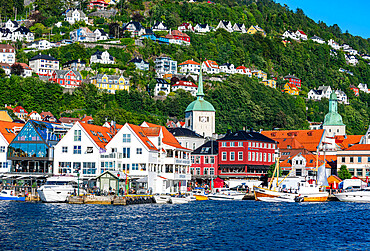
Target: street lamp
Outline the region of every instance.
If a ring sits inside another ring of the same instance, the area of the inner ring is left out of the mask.
[[[78,180],[78,197],[79,195],[79,190],[80,188],[79,183],[79,179],[80,175],[79,170],[77,174]]]
[[[118,171],[117,175],[118,179],[118,183],[117,194],[119,197],[119,182],[120,178],[120,174]]]

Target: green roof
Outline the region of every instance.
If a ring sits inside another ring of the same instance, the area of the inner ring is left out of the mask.
[[[205,99],[199,99],[198,97],[198,99],[189,104],[185,111],[185,112],[194,111],[215,111],[215,109],[212,104],[207,101],[203,100]]]
[[[326,114],[323,125],[326,126],[331,126],[329,125],[338,126],[336,125],[340,126],[344,125],[342,118],[342,116],[338,113],[337,108],[337,102],[338,104],[337,96],[334,91],[333,91],[330,96],[329,103],[329,113]]]

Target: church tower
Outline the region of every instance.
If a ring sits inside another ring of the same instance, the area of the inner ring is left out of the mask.
[[[326,114],[322,128],[325,129],[330,136],[344,136],[346,133],[346,127],[344,123],[343,122],[342,117],[338,112],[338,101],[337,96],[334,91],[333,91],[330,96],[329,103],[329,113]]]
[[[201,135],[205,137],[211,137],[215,132],[215,110],[212,104],[204,100],[203,86],[202,77],[202,69],[200,69],[198,88],[197,95],[196,93],[197,99],[189,104],[185,111],[185,128],[192,130]]]

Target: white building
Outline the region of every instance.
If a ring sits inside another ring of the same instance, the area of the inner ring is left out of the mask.
[[[83,21],[87,24],[88,22],[88,18],[82,10],[78,10],[77,9],[73,10],[69,10],[66,14],[66,16],[65,21],[66,21],[72,25],[76,22]]]
[[[100,52],[102,51],[97,50],[90,58],[90,64],[94,63],[107,64],[114,64],[114,57],[110,55],[108,51]]]
[[[206,33],[211,31],[211,29],[209,25],[207,24],[198,24],[194,27],[194,31],[200,33]]]
[[[179,66],[180,70],[178,71],[181,73],[186,73],[199,74],[200,68],[200,63],[196,62],[192,60],[187,60],[187,61],[180,63]]]
[[[317,36],[314,36],[310,38],[311,40],[320,44],[324,44],[325,42],[325,40]]]
[[[194,28],[191,23],[182,23],[179,27],[178,25],[178,30],[182,32],[194,32]]]
[[[10,65],[15,63],[16,55],[16,51],[14,47],[8,44],[0,44],[0,63],[3,63],[10,64]]]
[[[196,96],[196,94],[198,87],[193,83],[189,81],[179,81],[172,85],[172,91],[177,91],[178,89],[182,89],[191,93],[191,95]]]
[[[191,130],[187,128],[177,127],[173,128],[168,129],[171,134],[176,138],[183,147],[188,148],[194,150],[196,149],[205,143],[205,138]]]
[[[159,57],[154,60],[155,65],[155,70],[158,76],[162,76],[165,74],[177,74],[177,61],[172,60],[170,57]]]
[[[329,39],[331,40],[327,40],[329,41],[327,42],[329,46],[331,46],[333,49],[338,50],[342,47],[336,42],[332,39]]]
[[[224,20],[220,21],[216,28],[216,30],[221,29],[223,29],[231,33],[232,31],[233,33],[233,27],[230,21],[227,21]]]
[[[347,63],[355,66],[356,65],[358,64],[358,60],[354,55],[350,55],[346,54],[345,57]]]
[[[230,74],[235,74],[236,72],[236,70],[233,64],[229,63],[226,63],[222,65],[218,68],[220,68],[220,72],[222,72]]]
[[[152,26],[152,30],[155,31],[168,31],[169,29],[168,30],[167,25],[166,27],[162,21],[160,22],[154,22],[156,23]]]
[[[0,121],[0,173],[10,172],[11,162],[11,161],[7,159],[8,146],[16,136],[17,134],[22,128],[24,124],[16,123],[12,122]]]
[[[358,86],[360,92],[361,91],[362,91],[366,93],[370,93],[369,89],[368,88],[367,84],[360,83]]]
[[[252,77],[252,74],[250,68],[248,68],[244,66],[240,66],[236,68],[236,73],[246,75],[250,77]]]
[[[81,27],[79,28],[74,30],[69,33],[70,35],[70,39],[74,42],[96,42],[97,40],[97,36],[98,34],[91,31],[89,28],[85,27]]]
[[[323,98],[329,99],[331,94],[333,91],[330,86],[320,86],[317,90],[313,89],[311,89],[308,93],[308,99],[315,100],[320,100]],[[349,104],[347,96],[343,91],[339,90],[335,90],[335,94],[337,95],[338,102],[341,103],[345,104]]]
[[[32,111],[29,115],[30,120],[35,120],[40,121],[42,120],[41,115],[37,112],[36,111]]]
[[[233,27],[232,26],[233,31],[238,32],[244,33],[248,32],[246,30],[246,28],[244,24],[235,23]]]
[[[58,175],[65,174],[77,176],[78,171],[82,180],[87,180],[93,178],[102,173],[106,169],[101,167],[100,162],[100,154],[105,151],[105,147],[114,135],[109,128],[84,123],[76,122],[73,126],[54,148],[54,153],[53,174]]]
[[[209,60],[207,60],[202,63],[202,71],[205,72],[209,74],[216,74],[220,73],[220,69],[218,65],[215,61]]]
[[[282,39],[290,39],[298,41],[299,39],[296,34],[296,33],[293,32],[289,30],[288,30],[284,32],[282,36]]]
[[[27,64],[23,63],[14,63],[21,66],[23,70],[22,74],[20,75],[23,77],[31,77],[32,75],[32,70]]]
[[[53,47],[55,47],[55,44],[50,42],[46,40],[38,40],[40,41],[36,41],[27,45],[27,48],[32,49],[40,50],[44,50],[51,49]]]
[[[41,76],[51,76],[53,71],[55,70],[59,70],[59,61],[53,57],[49,55],[44,55],[40,54],[35,56],[29,60],[29,66],[32,70],[34,72],[38,75]]]
[[[295,33],[298,39],[303,40],[307,40],[307,35],[301,30],[297,30]]]
[[[102,29],[96,29],[94,32],[94,33],[96,36],[96,40],[107,40],[109,39],[109,35]]]
[[[166,96],[171,92],[171,84],[164,79],[160,78],[155,78],[156,82],[156,84],[154,90],[154,96],[159,96],[159,94],[161,91],[165,93],[165,97]]]
[[[357,55],[358,53],[358,51],[350,47],[350,48],[343,49],[343,51],[351,55]]]
[[[4,27],[5,29],[9,29],[12,32],[19,28],[20,27],[18,23],[18,22],[10,20],[9,18],[8,20],[5,24]]]

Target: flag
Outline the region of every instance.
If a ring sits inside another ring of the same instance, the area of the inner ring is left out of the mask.
[[[327,179],[325,167],[325,162],[324,164],[318,167],[317,177],[317,181],[319,185],[323,186],[327,186],[329,185]]]

